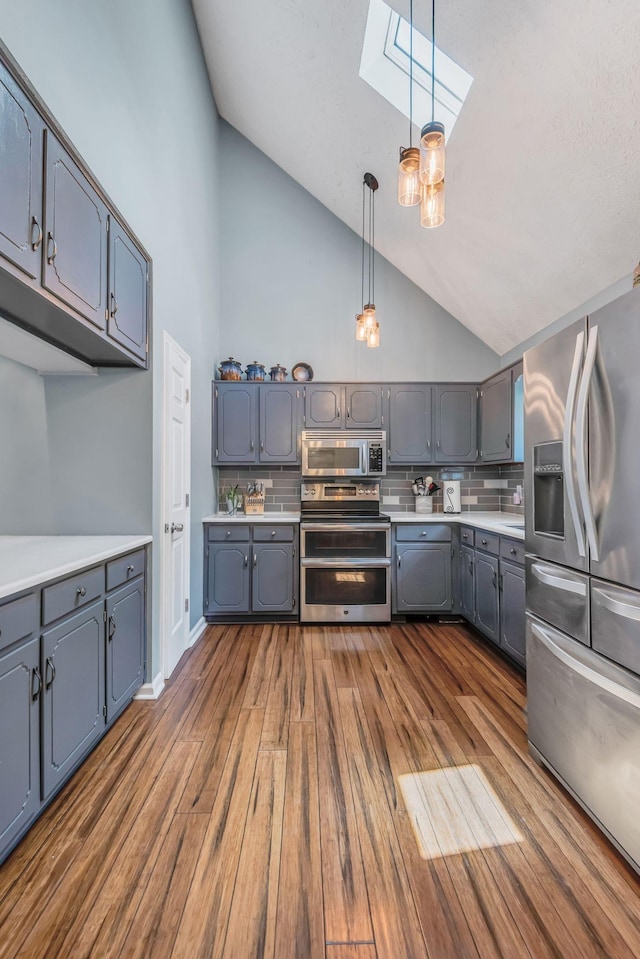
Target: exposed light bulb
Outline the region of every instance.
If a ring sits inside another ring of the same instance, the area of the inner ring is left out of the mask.
[[[423,183],[420,211],[420,218],[421,226],[425,228],[434,228],[439,226],[444,222],[445,216],[445,198],[444,179],[439,182],[434,184]]]
[[[364,323],[367,333],[373,329],[376,323],[376,315],[375,304],[366,304],[363,310]]]
[[[420,201],[420,151],[416,146],[407,148],[401,148],[398,175],[398,201],[401,206],[406,207],[417,205]]]
[[[444,179],[445,173],[445,138],[444,125],[437,121],[431,121],[422,128],[420,150],[420,178],[423,183],[434,184]]]
[[[367,346],[371,348],[379,347],[380,343],[380,324],[376,321],[374,326],[368,331],[367,338]]]
[[[367,341],[367,329],[365,323],[365,319],[363,314],[357,314],[356,317],[356,340],[362,342]]]

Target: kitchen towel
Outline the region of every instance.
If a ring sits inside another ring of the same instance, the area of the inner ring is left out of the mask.
[[[444,482],[443,487],[443,507],[445,513],[461,513],[461,502],[460,481],[450,480]]]

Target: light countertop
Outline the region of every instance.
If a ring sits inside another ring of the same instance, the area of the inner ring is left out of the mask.
[[[0,536],[0,599],[87,567],[98,564],[114,557],[151,543],[153,538],[149,535],[87,535],[83,536]]]
[[[465,511],[459,514],[446,514],[442,512],[427,514],[412,512],[388,512],[393,524],[416,523],[440,523],[444,522],[470,526],[509,536],[515,539],[524,540],[524,517],[517,514],[497,511],[475,512]],[[272,511],[256,515],[217,513],[204,517],[203,523],[255,524],[298,523],[300,519],[300,512],[278,512]],[[382,512],[386,512],[383,505]]]

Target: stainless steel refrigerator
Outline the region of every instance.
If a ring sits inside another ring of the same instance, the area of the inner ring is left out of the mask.
[[[635,289],[525,353],[525,493],[526,535],[528,735],[532,753],[544,763],[592,816],[636,870],[640,871],[640,289]]]

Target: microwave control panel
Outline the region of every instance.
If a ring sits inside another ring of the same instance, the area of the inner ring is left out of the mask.
[[[383,473],[383,454],[382,445],[378,443],[370,443],[368,450],[369,459],[368,466],[368,473]]]

